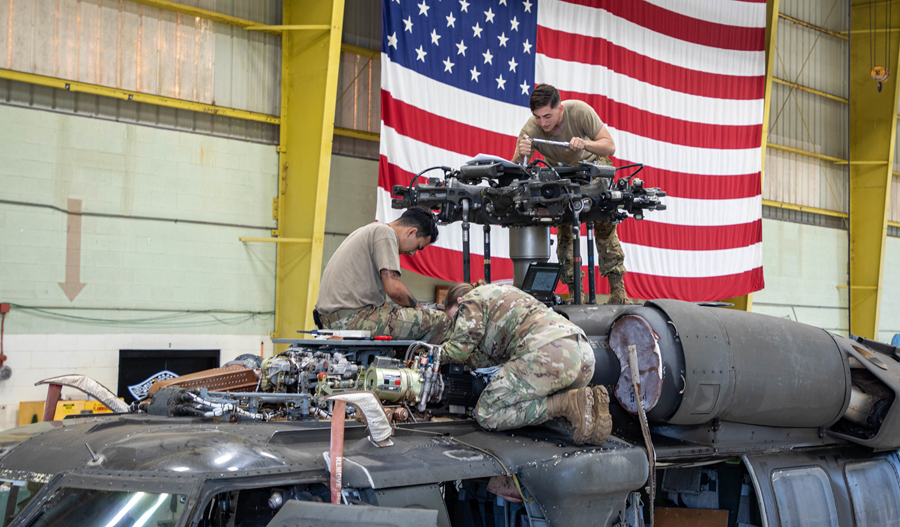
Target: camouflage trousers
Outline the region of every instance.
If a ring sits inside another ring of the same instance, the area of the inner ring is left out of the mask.
[[[624,275],[626,271],[624,264],[625,256],[616,232],[616,225],[603,222],[593,222],[597,252],[596,262],[601,276],[605,277],[614,274]],[[562,266],[560,281],[569,285],[574,284],[573,243],[573,236],[569,227],[561,226],[557,228],[557,252],[558,260]],[[587,254],[581,254],[582,264],[587,263]],[[584,279],[584,271],[581,271],[581,278]]]
[[[475,408],[475,420],[487,430],[505,430],[544,423],[549,420],[547,398],[555,393],[587,386],[593,376],[595,359],[592,347],[583,335],[571,335],[530,351],[519,357],[506,362],[483,391]]]
[[[434,344],[440,343],[449,329],[450,320],[444,312],[439,310],[410,308],[386,306],[364,308],[355,313],[325,325],[327,329],[342,330],[367,330],[378,336],[390,336],[396,340],[415,340],[424,341]]]

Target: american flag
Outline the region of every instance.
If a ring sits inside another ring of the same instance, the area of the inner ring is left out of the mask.
[[[388,223],[401,214],[390,207],[390,190],[394,184],[407,185],[415,173],[435,165],[457,167],[481,152],[511,158],[521,128],[530,115],[529,95],[536,82],[556,85],[564,99],[581,99],[592,106],[608,128],[617,146],[614,165],[642,163],[645,186],[659,186],[667,192],[667,211],[647,213],[643,221],[626,220],[617,228],[626,258],[626,284],[630,297],[709,301],[743,295],[763,288],[761,214],[761,139],[765,84],[765,1],[718,0],[383,0],[382,85],[382,115],[377,220]],[[450,281],[462,281],[462,233],[458,225],[443,226],[437,243],[411,258],[400,257],[403,268]],[[506,230],[492,227],[492,279],[512,278]],[[480,277],[482,237],[480,228],[472,228],[472,279]],[[598,280],[598,293],[608,292],[606,280]],[[586,237],[582,237],[582,255],[586,255]]]

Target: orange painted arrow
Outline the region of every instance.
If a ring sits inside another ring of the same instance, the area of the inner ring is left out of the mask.
[[[74,300],[87,284],[80,282],[81,250],[82,218],[82,200],[68,199],[67,239],[66,258],[66,272],[65,282],[58,283],[70,302]]]

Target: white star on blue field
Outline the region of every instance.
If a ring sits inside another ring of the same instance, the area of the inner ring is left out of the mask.
[[[382,52],[386,53],[393,62],[435,80],[493,99],[527,107],[531,90],[534,85],[537,20],[536,0],[496,0],[488,1],[470,0],[384,0]]]

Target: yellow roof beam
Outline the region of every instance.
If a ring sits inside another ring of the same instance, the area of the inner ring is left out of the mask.
[[[330,29],[330,25],[264,25],[256,24],[243,28],[252,31],[259,31],[279,33],[286,31],[302,30],[319,31],[325,31]]]
[[[817,153],[785,146],[772,143],[767,143],[766,146],[772,149],[812,158],[828,161],[835,164],[847,164],[849,161],[838,158]]]
[[[810,213],[834,217],[847,218],[848,214],[838,211],[807,206],[787,203],[763,199],[762,205],[776,208]]]
[[[849,37],[836,31],[829,30],[789,16],[779,12],[779,18],[787,20],[795,24],[839,38],[846,41],[849,40]]]
[[[811,88],[799,84],[773,77],[772,81],[784,85],[803,91],[811,93],[847,104],[848,103],[848,99]]]
[[[217,115],[239,119],[276,124],[280,124],[280,118],[272,115],[218,106],[126,90],[50,77],[4,69],[0,69],[0,79],[5,79],[69,91],[83,93],[148,104]]]
[[[334,135],[342,136],[377,142],[380,140],[380,134],[378,133],[345,128],[335,127],[334,130]]]
[[[375,60],[380,60],[381,50],[374,50],[351,45],[349,44],[341,44],[341,51],[347,53],[365,57],[374,59]]]
[[[278,237],[268,238],[244,237],[239,237],[239,241],[244,242],[259,242],[282,243],[311,243],[313,239],[309,238],[282,238]]]
[[[186,5],[167,0],[127,0],[129,1],[146,6],[190,16],[224,24],[239,27],[246,30],[256,30],[279,36],[280,32],[267,29],[251,29],[251,27],[266,28],[258,22],[222,14],[217,12]]]

